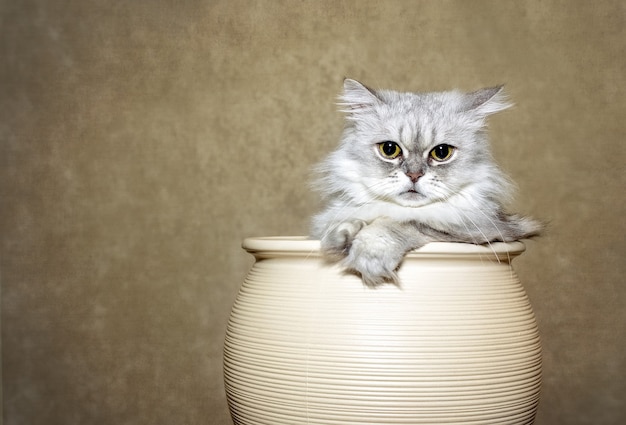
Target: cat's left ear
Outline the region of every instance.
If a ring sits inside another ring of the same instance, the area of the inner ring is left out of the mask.
[[[482,118],[509,108],[514,105],[509,102],[504,90],[504,85],[493,87],[485,88],[466,94],[464,98],[463,110],[469,112],[473,112],[477,114]]]
[[[381,102],[375,91],[369,88],[363,84],[353,79],[346,78],[344,81],[343,93],[339,96],[339,100],[338,104],[343,112],[351,114],[368,111],[369,110]]]

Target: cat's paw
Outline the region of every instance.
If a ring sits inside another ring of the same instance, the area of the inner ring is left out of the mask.
[[[321,240],[321,247],[326,256],[337,260],[346,256],[350,250],[353,241],[358,232],[365,226],[365,222],[358,220],[352,220],[350,221],[342,222],[328,231]]]
[[[359,274],[366,285],[372,287],[380,285],[384,283],[398,283],[396,271],[405,254],[404,250],[396,244],[385,233],[385,229],[374,226],[365,226],[358,234],[353,241],[347,256],[342,262],[343,266]]]

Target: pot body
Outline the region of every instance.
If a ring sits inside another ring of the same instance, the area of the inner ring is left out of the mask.
[[[224,350],[224,369],[226,390],[231,415],[235,424],[490,424],[531,424],[534,420],[539,398],[541,375],[541,349],[535,318],[527,296],[510,262],[525,249],[522,243],[497,244],[487,247],[464,244],[437,243],[409,253],[398,272],[400,284],[369,288],[364,286],[358,277],[343,272],[339,267],[325,263],[319,252],[319,242],[300,238],[252,238],[244,240],[244,247],[257,258],[240,290],[230,316]]]

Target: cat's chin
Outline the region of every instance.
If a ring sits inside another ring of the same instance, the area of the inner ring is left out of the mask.
[[[425,206],[431,203],[431,201],[429,198],[418,192],[412,191],[408,191],[400,194],[395,200],[398,205],[405,207],[413,208],[417,208]]]

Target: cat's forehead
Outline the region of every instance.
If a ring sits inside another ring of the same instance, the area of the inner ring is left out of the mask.
[[[458,110],[456,99],[447,93],[411,93],[385,92],[380,96],[384,101],[379,108],[380,124],[388,130],[398,134],[402,141],[407,143],[411,141],[421,141],[426,144],[433,143],[436,133],[449,130],[458,125]]]
[[[408,110],[419,110],[425,112],[430,112],[434,113],[438,112],[455,110],[458,109],[460,98],[456,92],[427,92],[421,93],[388,91],[376,92],[383,101],[383,103],[393,107],[399,107]]]

